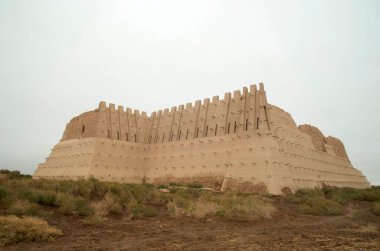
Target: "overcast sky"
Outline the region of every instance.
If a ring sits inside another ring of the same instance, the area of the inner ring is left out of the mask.
[[[343,141],[352,163],[366,175],[372,184],[380,184],[380,1],[361,0],[353,1],[346,0],[254,1],[194,1],[167,0],[105,1],[0,0],[0,168],[17,169],[25,173],[33,173],[38,163],[44,162],[51,149],[61,138],[65,125],[72,117],[96,108],[101,100],[149,112],[236,90],[254,83],[264,82],[269,102],[282,108],[291,113],[297,124],[309,123],[318,127],[324,134],[338,137]]]

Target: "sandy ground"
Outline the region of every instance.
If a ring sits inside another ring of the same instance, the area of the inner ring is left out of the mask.
[[[50,224],[63,230],[64,235],[52,242],[42,243],[21,243],[3,248],[5,250],[151,250],[303,250],[380,250],[380,218],[369,213],[369,203],[362,203],[350,204],[346,209],[346,213],[342,216],[314,216],[297,214],[292,206],[284,202],[282,198],[276,198],[275,205],[278,209],[271,219],[261,219],[250,221],[232,221],[215,218],[200,219],[185,217],[180,218],[156,217],[136,220],[109,218],[103,226],[87,226],[81,218],[57,216],[49,220]]]

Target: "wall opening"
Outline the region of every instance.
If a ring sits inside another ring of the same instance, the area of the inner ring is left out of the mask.
[[[245,130],[248,131],[248,119],[246,119],[246,121]]]
[[[259,129],[259,118],[257,118],[257,129]]]
[[[196,128],[195,138],[198,138],[199,127]]]
[[[234,133],[236,133],[237,128],[237,124],[235,120],[234,125]]]
[[[182,132],[180,130],[178,140],[181,140],[181,136]]]
[[[134,141],[137,142],[137,136],[138,135],[134,134]]]
[[[230,123],[228,123],[227,132],[229,135],[230,131]]]
[[[163,135],[162,142],[164,142],[165,136],[165,132]]]
[[[205,135],[206,137],[208,134],[208,126],[206,126]]]
[[[129,141],[128,135],[129,136],[127,132],[126,135],[126,141]]]
[[[85,125],[82,125],[82,135],[85,131]]]
[[[174,140],[173,139],[173,135],[174,136],[173,132],[170,132],[171,136],[170,137],[170,141]]]
[[[117,134],[117,140],[120,140],[120,135],[118,131]]]
[[[188,130],[187,128],[186,137],[186,141],[188,138],[189,128]]]
[[[217,134],[217,125],[216,123],[215,130],[215,137]]]

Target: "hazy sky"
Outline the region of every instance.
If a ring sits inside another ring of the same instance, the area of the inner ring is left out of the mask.
[[[326,135],[334,135],[342,140],[354,166],[362,171],[374,185],[380,183],[380,0],[276,1],[207,1],[154,0],[120,1],[60,1],[0,0],[0,168],[17,169],[27,173],[32,173],[62,136],[65,125],[72,117],[96,108],[100,100],[150,112],[236,90],[253,83],[264,82],[269,101],[291,113],[297,124],[309,123],[318,127]]]

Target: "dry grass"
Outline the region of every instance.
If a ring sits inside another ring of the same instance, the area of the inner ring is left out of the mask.
[[[380,202],[374,202],[371,208],[371,212],[376,215],[379,216],[380,216]]]
[[[36,204],[23,200],[17,200],[11,205],[7,211],[8,215],[9,214],[20,216],[24,215],[25,216],[34,216],[38,215],[39,211],[38,212],[38,207]]]
[[[177,196],[172,200],[168,202],[168,213],[172,216],[188,216],[202,218],[209,216],[218,216],[223,218],[232,219],[250,220],[256,218],[270,218],[275,209],[267,197],[260,195],[237,194],[235,193],[220,194],[216,195],[205,191],[199,193],[197,198],[190,199],[185,196],[187,194],[182,194],[182,196]]]
[[[57,236],[62,235],[62,231],[56,228],[51,226],[45,221],[41,219],[30,217],[26,217],[20,218],[16,216],[0,216],[0,244],[4,246],[14,243],[25,241],[49,241],[53,240]]]
[[[222,197],[218,205],[218,215],[229,219],[252,219],[260,217],[265,218],[270,218],[275,209],[269,200],[269,199],[261,195],[243,194],[244,195],[233,194],[227,194]]]

